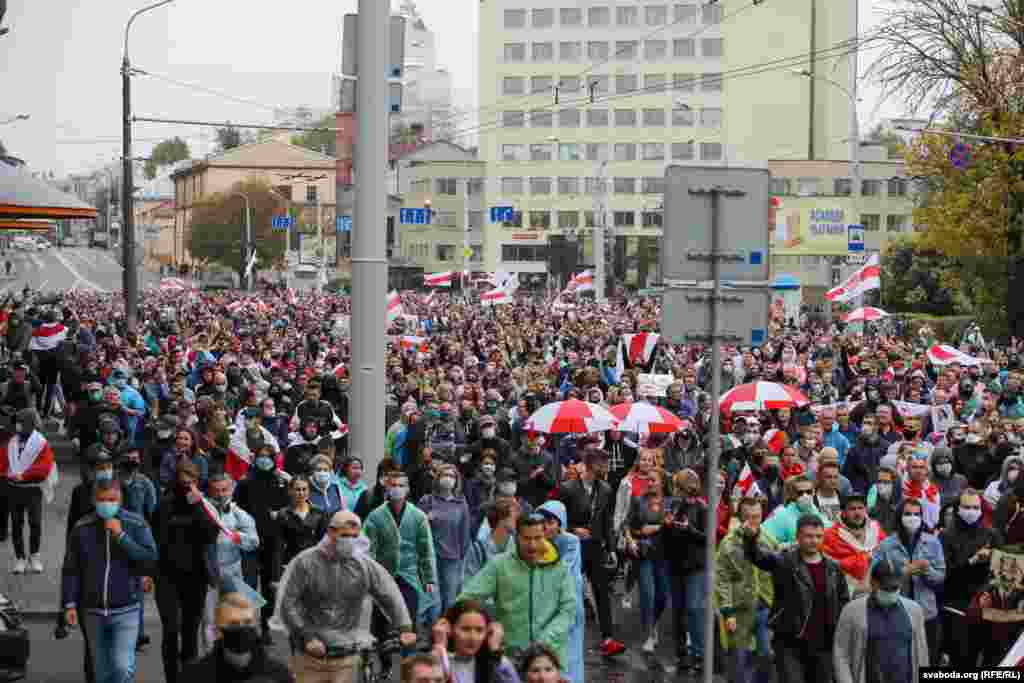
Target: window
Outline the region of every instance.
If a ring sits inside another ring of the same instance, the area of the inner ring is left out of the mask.
[[[673,90],[680,92],[693,92],[695,87],[696,77],[694,73],[673,73]]]
[[[504,26],[506,29],[515,28],[524,28],[526,23],[526,9],[506,9],[504,12]]]
[[[456,215],[454,211],[435,211],[433,213],[432,220],[435,225],[442,227],[456,227]]]
[[[519,195],[523,194],[523,178],[519,177],[503,177],[501,180],[501,191],[502,195]]]
[[[701,90],[704,92],[721,92],[723,88],[722,73],[704,73],[701,80]]]
[[[550,177],[531,177],[529,180],[531,195],[547,195],[551,194],[552,188],[552,182]]]
[[[673,40],[673,56],[677,58],[689,58],[695,56],[695,39],[685,38],[683,39],[677,39]]]
[[[504,61],[509,62],[521,62],[525,60],[526,52],[526,43],[505,43],[504,48]]]
[[[550,76],[533,76],[530,80],[530,90],[532,94],[549,92],[553,90],[554,79]]]
[[[530,144],[530,161],[549,161],[553,159],[552,145],[548,144]]]
[[[888,180],[887,184],[888,186],[888,196],[898,196],[902,197],[907,195],[907,180],[903,178],[893,178]]]
[[[502,111],[502,124],[504,127],[517,128],[522,128],[525,124],[525,117],[523,111]]]
[[[724,52],[724,39],[720,38],[705,38],[701,40],[702,46],[701,50],[702,56],[706,57],[719,58],[723,56]]]
[[[592,7],[587,10],[588,26],[607,26],[610,22],[610,9],[607,7]]]
[[[559,43],[559,57],[560,61],[578,61],[581,56],[581,45],[579,42],[571,41],[563,41]]]
[[[599,195],[605,192],[607,185],[606,178],[596,177],[587,177],[585,180],[585,194],[590,195]]]
[[[692,161],[694,158],[694,144],[692,141],[683,143],[677,142],[671,143],[671,154],[673,160],[682,161]]]
[[[862,181],[862,195],[867,196],[878,196],[881,194],[882,186],[882,181],[877,179],[866,179]]]
[[[579,228],[580,222],[579,211],[558,211],[558,221],[560,229],[572,229]]]
[[[602,161],[607,159],[607,143],[587,143],[585,146],[585,156],[587,161]]]
[[[413,194],[422,194],[429,193],[430,189],[430,179],[418,179],[411,182],[411,190]]]
[[[589,60],[602,61],[609,59],[609,43],[606,41],[588,41],[587,46],[587,54]]]
[[[815,196],[819,194],[819,178],[801,178],[797,180],[797,196]]]
[[[666,40],[646,40],[644,43],[644,58],[648,60],[656,60],[665,59],[667,56],[667,46],[668,44]]]
[[[666,115],[664,109],[645,108],[643,111],[643,125],[649,127],[666,126]]]
[[[672,125],[679,127],[691,127],[695,125],[695,115],[693,110],[688,107],[678,107],[672,109]]]
[[[558,145],[559,161],[581,161],[580,150],[580,146],[576,143],[561,143]]]
[[[850,196],[852,193],[852,180],[848,178],[836,178],[833,182],[833,193],[837,196]]]
[[[581,87],[581,79],[577,76],[567,76],[565,77],[561,77],[558,82],[558,87],[560,92],[569,93],[576,93],[580,91]]]
[[[876,214],[861,214],[860,221],[864,228],[865,232],[878,232],[880,229],[880,215]]]
[[[581,118],[580,110],[573,108],[564,108],[559,111],[559,126],[565,128],[577,128],[580,126]]]
[[[318,197],[318,189],[316,185],[307,185],[306,190],[306,204],[313,204],[317,203]]]
[[[639,51],[639,41],[615,41],[615,58],[622,61],[631,61],[637,58]]]
[[[614,227],[619,228],[634,227],[635,223],[635,215],[633,211],[615,211],[613,214],[613,223]]]
[[[579,178],[575,177],[559,177],[557,181],[558,191],[558,195],[575,195],[580,193]]]
[[[589,84],[593,89],[594,94],[608,94],[610,87],[610,77],[606,75],[589,76]]]
[[[663,74],[644,74],[644,91],[650,93],[657,92],[661,92],[665,90],[667,84],[666,75],[662,73]]]
[[[907,220],[907,215],[888,215],[886,219],[887,228],[887,232],[894,233],[901,233],[905,231]]]
[[[701,109],[700,116],[700,122],[702,127],[715,128],[719,128],[721,125],[723,112],[721,108],[714,108],[706,107]]]
[[[615,126],[629,127],[636,126],[637,122],[637,115],[636,110],[630,109],[615,109]]]
[[[522,77],[504,77],[502,83],[502,91],[504,95],[520,95],[524,93],[525,89],[525,79]]]
[[[551,215],[550,211],[543,210],[539,211],[529,211],[529,224],[531,228],[546,229],[551,227]]]
[[[706,4],[702,6],[702,21],[706,24],[717,24],[721,23],[722,17],[722,9],[720,5],[716,4]]]
[[[523,216],[521,211],[514,211],[511,216],[502,222],[503,227],[508,228],[521,228],[523,225]]]
[[[642,156],[643,160],[652,161],[664,160],[665,156],[664,144],[660,142],[654,143],[643,143],[641,146]]]
[[[502,244],[501,259],[504,262],[543,262],[547,260],[547,249],[546,245],[530,245]]]
[[[638,75],[634,74],[621,74],[616,76],[615,82],[616,84],[616,93],[626,93],[635,92],[638,88]]]
[[[435,181],[435,193],[441,195],[446,195],[453,196],[457,194],[457,178],[437,178]]]
[[[502,161],[519,161],[523,160],[523,154],[524,146],[519,144],[502,144]]]
[[[653,177],[646,177],[642,178],[641,191],[644,194],[663,194],[665,187],[665,179],[661,176],[655,176]]]
[[[791,195],[791,180],[787,178],[771,178],[770,193],[776,195]]]
[[[668,9],[666,5],[647,5],[645,8],[645,23],[649,26],[661,26],[667,24]]]
[[[721,160],[723,155],[723,148],[721,143],[713,142],[702,142],[700,145],[700,154],[702,160],[713,161]]]
[[[605,127],[609,125],[609,113],[607,109],[589,109],[587,112],[587,125],[590,127]]]
[[[468,196],[478,196],[484,193],[485,182],[485,178],[470,178],[466,179],[466,190]]]
[[[583,13],[581,8],[575,7],[569,8],[560,8],[560,23],[564,26],[578,26],[582,25]]]
[[[635,194],[636,190],[636,178],[628,177],[614,177],[612,187],[614,194]]]
[[[631,26],[639,24],[639,8],[636,6],[618,6],[616,9],[616,22],[618,25]]]
[[[692,24],[696,23],[697,11],[697,6],[692,4],[675,4],[673,7],[673,24],[679,25]]]
[[[545,110],[532,110],[530,113],[530,126],[536,128],[551,128],[553,125],[553,120],[554,116],[552,112]]]
[[[537,43],[532,43],[532,60],[536,62],[551,61],[554,59],[554,52],[553,43],[549,42],[539,42]]]
[[[454,261],[456,249],[455,245],[441,244],[435,244],[435,260],[442,262]]]
[[[540,8],[532,10],[532,28],[548,28],[554,25],[554,10],[551,8]]]
[[[615,143],[614,148],[614,161],[632,161],[636,160],[636,143]]]
[[[659,211],[644,211],[642,214],[642,226],[645,228],[661,228],[663,225],[663,212]]]

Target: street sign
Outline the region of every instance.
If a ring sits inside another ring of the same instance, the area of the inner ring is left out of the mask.
[[[719,340],[727,344],[756,346],[765,342],[767,338],[771,292],[769,288],[732,287],[722,290],[718,308],[719,318]],[[711,301],[713,290],[707,287],[665,288],[662,296],[663,312],[660,330],[670,343],[709,342],[708,335],[711,325]]]
[[[272,230],[277,231],[286,231],[292,229],[295,224],[295,219],[289,215],[276,215],[272,217]]]
[[[347,233],[352,231],[352,216],[336,216],[336,233]]]
[[[661,251],[661,272],[664,281],[703,281],[712,279],[712,201],[709,193],[696,193],[716,186],[742,191],[744,196],[722,199],[719,208],[719,276],[721,280],[754,281],[763,282],[769,280],[769,240],[768,217],[770,205],[769,187],[770,177],[768,170],[712,167],[687,167],[672,165],[667,168],[664,201],[664,232]]]
[[[490,223],[500,223],[508,221],[514,221],[515,208],[511,206],[496,206],[490,208]]]
[[[431,223],[432,215],[432,210],[428,208],[420,208],[406,209],[400,209],[400,224],[427,225]]]
[[[971,152],[970,148],[967,144],[957,141],[952,147],[949,154],[950,160],[953,166],[959,169],[965,167],[970,161]]]
[[[863,253],[865,246],[865,230],[863,225],[848,225],[848,251],[851,253]]]

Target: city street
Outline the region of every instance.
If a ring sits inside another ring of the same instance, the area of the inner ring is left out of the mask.
[[[13,263],[12,279],[0,279],[0,295],[21,290],[27,285],[34,290],[51,292],[78,289],[92,290],[104,293],[118,291],[121,286],[122,269],[116,258],[117,253],[112,250],[77,247],[67,247],[59,249],[55,248],[34,252],[9,250],[2,260],[9,259]],[[156,275],[140,270],[140,288],[154,283],[159,279]]]

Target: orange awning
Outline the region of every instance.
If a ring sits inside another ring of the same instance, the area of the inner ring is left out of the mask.
[[[53,226],[51,222],[36,220],[22,220],[0,219],[0,230],[20,230],[48,232]]]
[[[0,162],[0,219],[94,219],[98,216],[95,208],[72,195],[64,192],[44,181],[33,177],[19,168]]]

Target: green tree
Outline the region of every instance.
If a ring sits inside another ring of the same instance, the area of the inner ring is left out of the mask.
[[[330,130],[311,130],[291,137],[291,144],[306,148],[332,157],[336,156],[336,131]],[[323,129],[336,127],[335,114],[328,114],[314,124],[313,128]]]
[[[884,130],[883,125],[880,123],[867,134],[866,141],[881,145],[886,148],[889,158],[892,159],[902,158],[904,142],[899,135],[893,132]]]
[[[224,152],[252,142],[254,138],[248,131],[244,131],[232,125],[229,121],[226,127],[216,128],[216,135],[218,148],[219,152]]]
[[[881,307],[891,313],[916,312],[938,315],[951,315],[957,312],[957,303],[948,284],[960,276],[960,268],[955,259],[948,257],[933,249],[924,248],[914,238],[903,238],[891,242],[881,265],[882,274]]]
[[[245,228],[245,202],[236,193],[247,195],[252,212],[251,221],[254,242],[258,259],[256,270],[266,269],[283,257],[285,245],[285,234],[272,232],[271,219],[273,215],[285,212],[286,208],[280,197],[273,192],[270,184],[261,179],[253,179],[235,184],[229,192],[211,195],[193,209],[191,228],[187,237],[188,248],[195,259],[203,259],[227,267],[241,274],[244,270],[242,259],[242,241]]]
[[[160,168],[189,158],[191,154],[188,144],[178,136],[164,141],[155,146],[150,156],[146,161],[144,171],[146,178],[150,180],[155,178]]]

